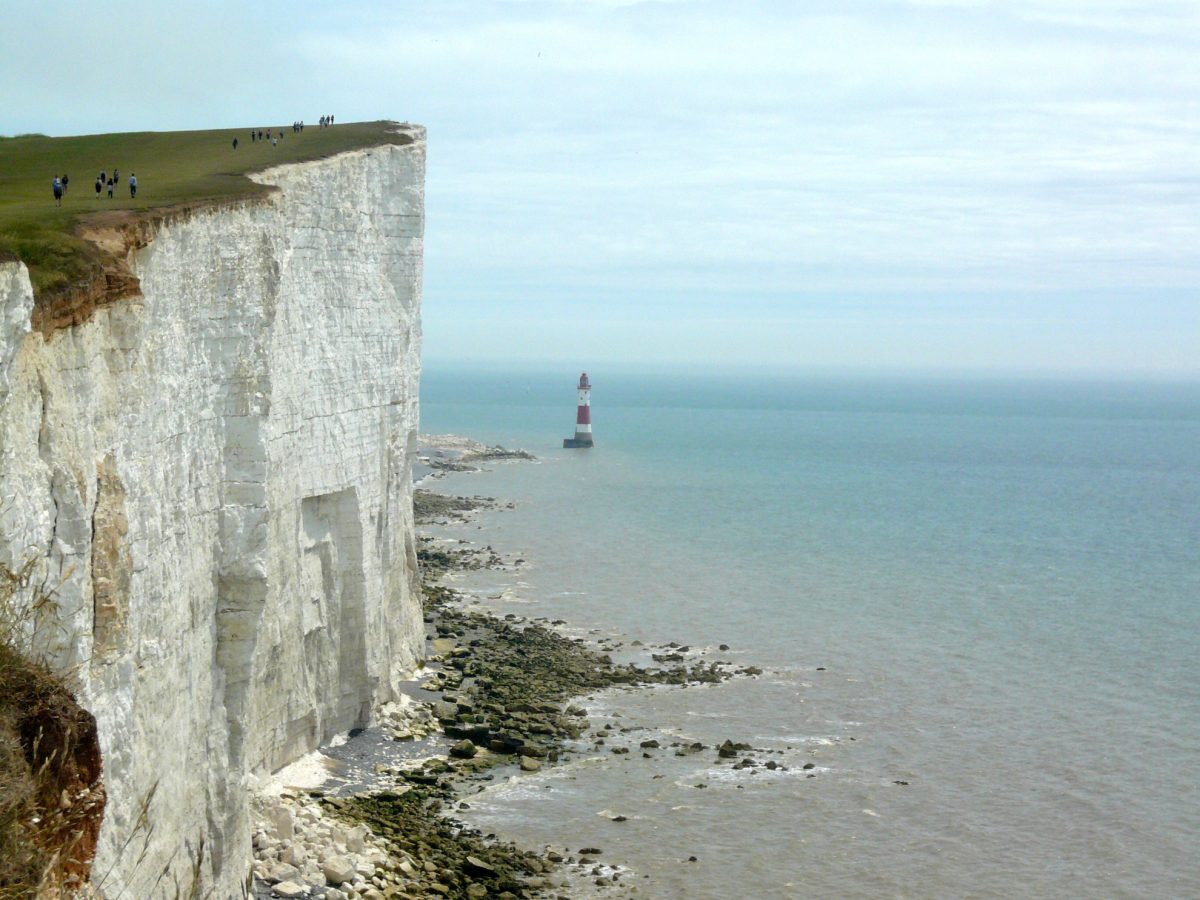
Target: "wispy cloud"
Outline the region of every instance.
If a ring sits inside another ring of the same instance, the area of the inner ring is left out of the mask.
[[[545,317],[551,303],[620,315],[651,312],[662,339],[679,304],[738,301],[747,315],[817,296],[831,314],[808,322],[818,333],[838,319],[839,297],[869,291],[896,312],[878,321],[921,320],[919,297],[946,296],[977,316],[980,348],[997,332],[994,353],[1003,357],[1012,333],[993,324],[1027,297],[1020,323],[1058,297],[1106,296],[1171,317],[1174,328],[1153,328],[1157,357],[1186,368],[1186,343],[1200,343],[1197,319],[1173,298],[1197,290],[1200,260],[1200,8],[1193,2],[1102,0],[845,0],[841,2],[546,0],[324,3],[270,0],[249,13],[229,0],[216,0],[201,17],[179,13],[173,38],[144,41],[138,70],[176,73],[138,95],[162,127],[193,125],[196,109],[272,107],[289,119],[334,109],[343,120],[391,115],[429,126],[427,334],[466,334],[456,311],[468,308],[494,331],[504,322],[496,303]],[[69,45],[59,55],[59,84],[89,82]],[[1119,365],[1119,341],[1089,340],[1097,364]],[[43,95],[24,114],[22,131],[55,99]],[[197,65],[208,75],[200,92],[182,71]],[[7,83],[17,83],[19,62],[1,63]],[[171,95],[195,99],[176,110]]]

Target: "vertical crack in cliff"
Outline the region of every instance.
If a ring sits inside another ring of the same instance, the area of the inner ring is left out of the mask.
[[[267,497],[268,458],[265,430],[271,390],[263,329],[255,329],[244,343],[232,367],[222,416],[221,491],[218,525],[217,591],[215,615],[215,653],[217,666],[223,674],[221,696],[225,719],[228,764],[233,773],[253,769],[250,742],[255,716],[253,686],[254,662],[270,587],[267,574],[270,512]],[[228,837],[238,834],[246,812],[240,803],[230,802],[227,785],[218,785],[210,802],[209,815],[223,825],[209,830],[209,854],[218,879],[227,856],[237,857],[241,850],[226,847]],[[259,321],[274,319],[277,282],[269,265],[260,296],[273,295],[249,313]]]
[[[219,516],[220,543],[218,547],[215,662],[223,674],[223,699],[229,767],[236,773],[247,770],[247,739],[253,715],[250,690],[261,619],[269,593],[265,567],[267,515],[265,492],[265,452],[261,420],[256,416],[225,416],[225,430],[223,498]],[[220,872],[226,855],[225,836],[237,833],[237,821],[244,813],[239,804],[229,802],[222,787],[209,811],[223,820],[223,827],[210,829],[210,850],[214,871]]]
[[[42,594],[48,597],[53,595],[53,590],[50,586],[50,565],[56,545],[60,511],[57,493],[55,489],[54,462],[52,455],[47,400],[48,388],[43,374],[38,372],[38,385],[40,405],[40,422],[38,436],[38,456],[47,468],[48,492],[53,509],[50,532],[44,557],[47,562],[41,585]]]
[[[115,456],[109,452],[97,466],[96,479],[96,495],[91,518],[92,539],[93,661],[106,661],[116,656],[123,650],[133,565],[131,553],[127,543],[128,523],[125,511],[125,490],[118,474]]]

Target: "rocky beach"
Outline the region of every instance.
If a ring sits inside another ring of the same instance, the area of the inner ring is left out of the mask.
[[[483,569],[519,569],[526,560],[504,558],[490,547],[430,535],[430,526],[467,523],[477,516],[501,514],[513,504],[490,497],[452,496],[421,487],[414,494],[427,642],[426,663],[408,687],[404,702],[386,707],[368,728],[356,730],[284,770],[262,785],[256,802],[255,891],[258,897],[307,897],[346,900],[433,897],[454,898],[576,896],[593,891],[636,893],[636,874],[604,856],[602,848],[559,846],[521,848],[481,833],[455,816],[470,810],[470,797],[498,780],[523,778],[583,752],[606,750],[615,755],[708,754],[737,768],[783,769],[779,762],[754,758],[749,744],[640,740],[632,728],[590,722],[582,699],[599,691],[710,684],[762,672],[671,642],[656,645],[568,636],[565,621],[491,612],[453,586],[460,574]],[[530,454],[452,438],[427,439],[420,455],[427,461],[426,484],[435,483],[440,473],[469,471],[488,464],[534,460]]]

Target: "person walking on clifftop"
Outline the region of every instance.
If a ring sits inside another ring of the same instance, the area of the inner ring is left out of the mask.
[[[61,202],[63,194],[63,190],[62,183],[59,177],[55,176],[52,183],[52,189],[54,198],[57,206],[61,207]]]
[[[132,199],[136,198],[137,188],[137,181],[135,173],[131,173],[129,180],[130,198]]]

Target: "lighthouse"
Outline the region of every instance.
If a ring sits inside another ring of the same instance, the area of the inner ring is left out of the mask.
[[[590,392],[591,386],[586,372],[581,374],[578,386],[578,400],[576,429],[574,438],[563,439],[563,447],[568,449],[589,448],[593,446],[593,442],[590,409]]]

